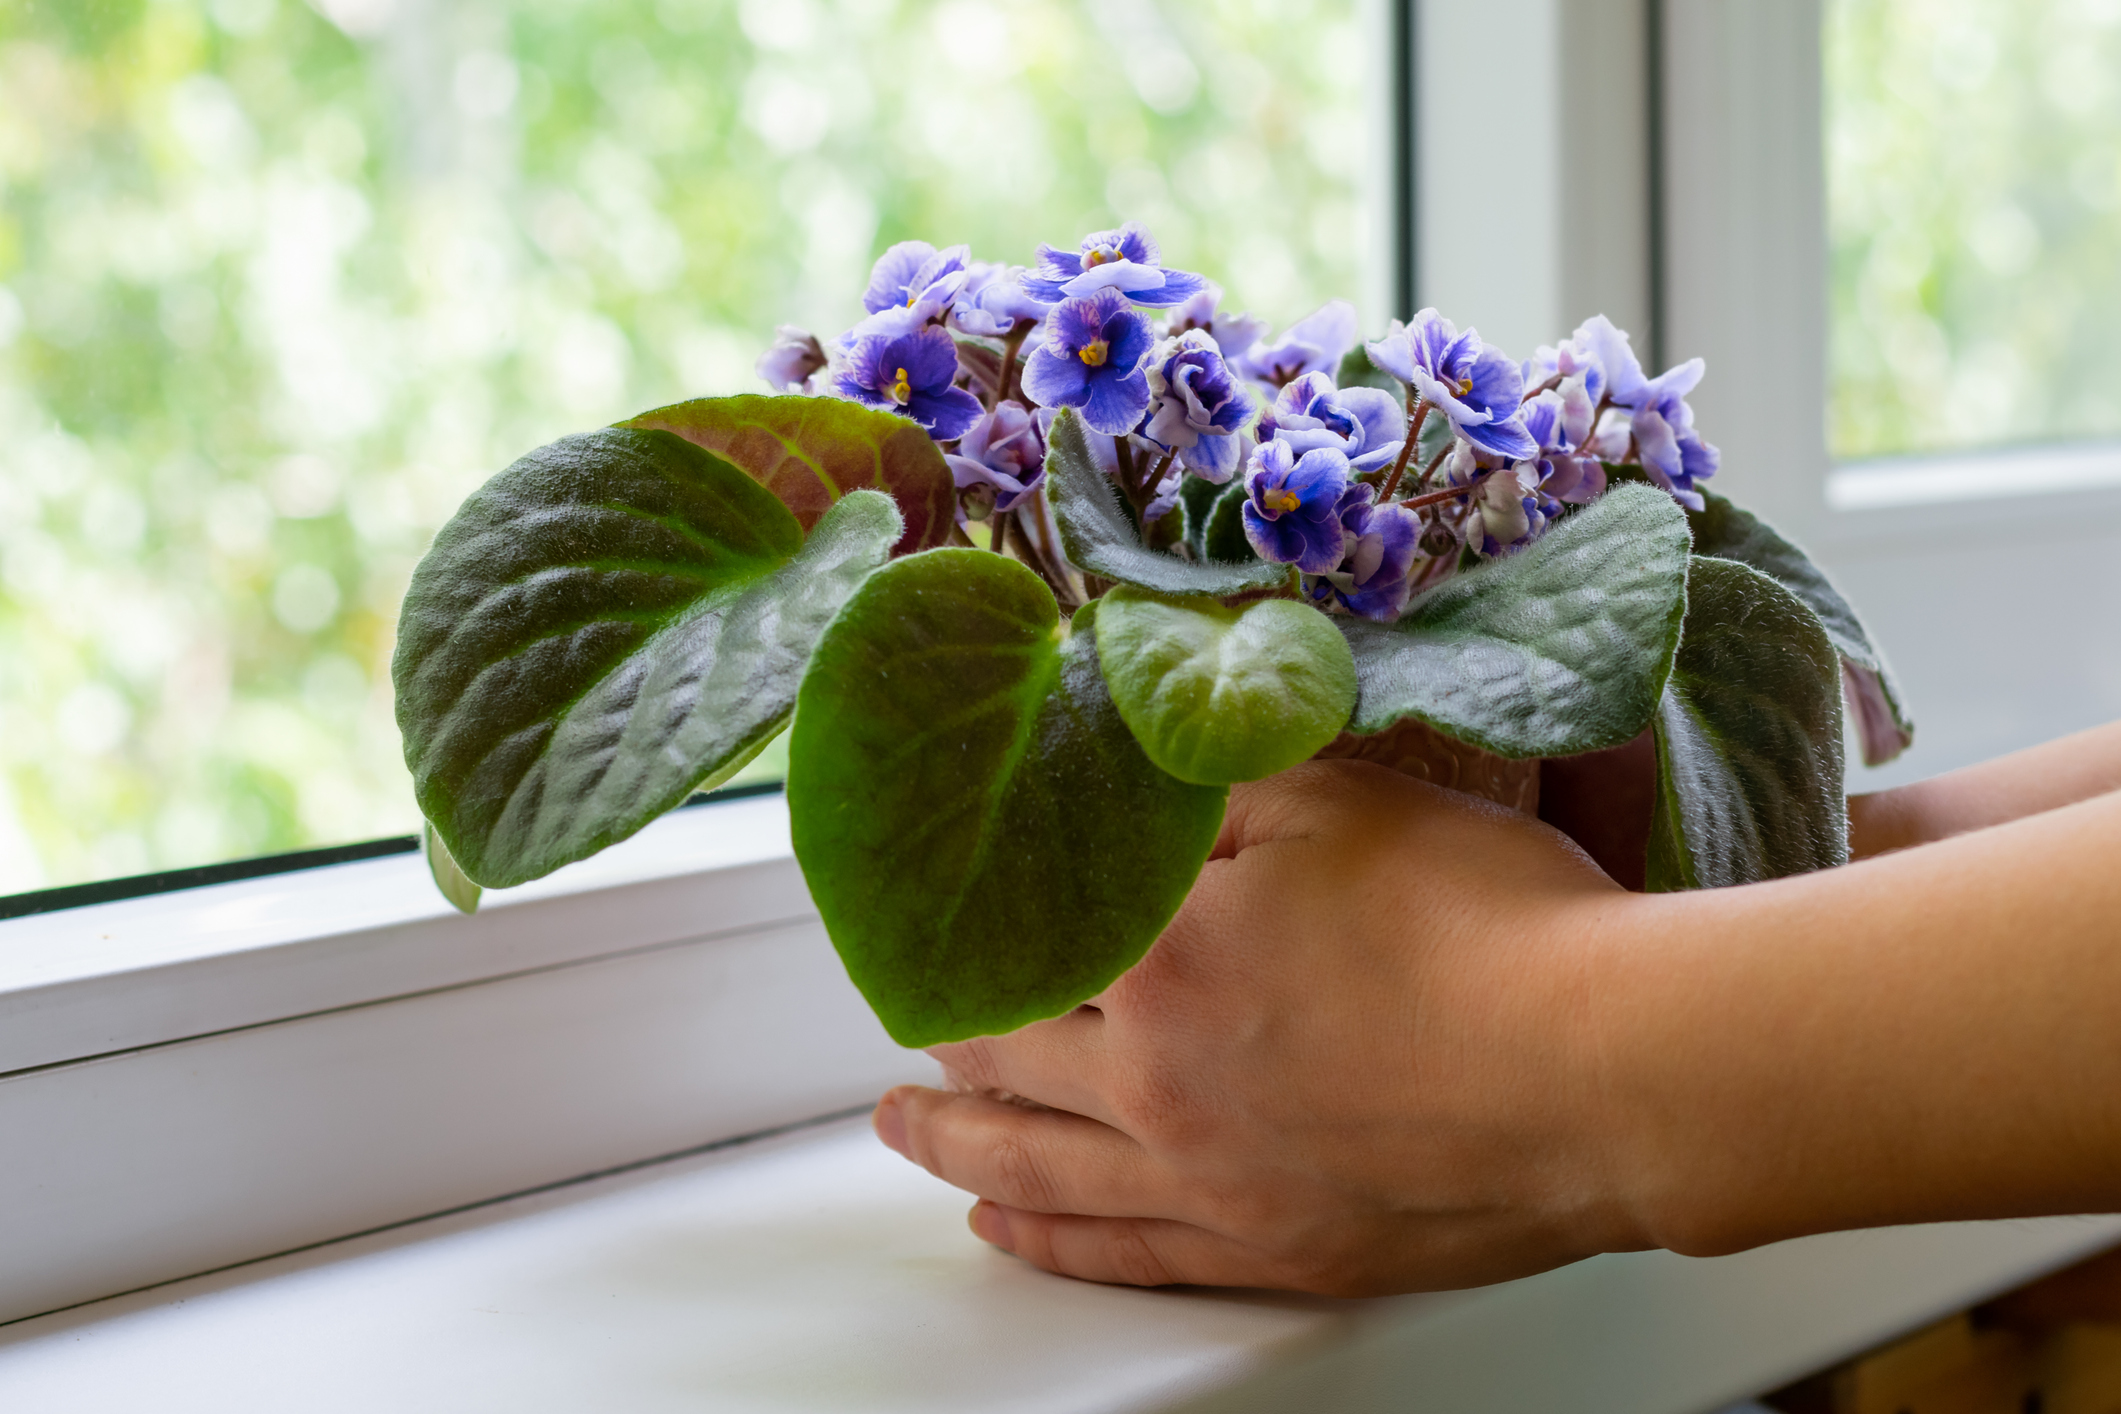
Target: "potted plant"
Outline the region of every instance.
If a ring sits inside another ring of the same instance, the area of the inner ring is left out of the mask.
[[[760,370],[782,393],[684,402],[537,449],[488,481],[439,533],[405,596],[394,666],[398,713],[438,882],[460,906],[592,854],[737,771],[782,730],[791,732],[786,788],[796,854],[833,943],[892,1036],[912,1046],[1007,1030],[1078,1005],[1140,959],[1179,906],[1217,836],[1228,788],[1321,755],[1365,756],[1529,809],[1542,760],[1654,744],[1646,886],[1711,888],[1845,861],[1843,691],[1871,762],[1901,751],[1912,733],[1883,662],[1850,607],[1800,550],[1705,484],[1719,462],[1684,400],[1703,372],[1699,359],[1648,377],[1622,332],[1600,317],[1520,363],[1430,310],[1358,347],[1354,309],[1336,301],[1273,339],[1200,276],[1164,267],[1148,234],[1132,224],[1010,270],[909,241],[878,260],[860,323],[830,343],[784,328]]]

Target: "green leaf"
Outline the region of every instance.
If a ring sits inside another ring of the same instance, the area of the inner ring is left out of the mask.
[[[775,493],[807,533],[837,499],[856,489],[869,488],[890,493],[904,518],[904,530],[892,553],[905,554],[946,543],[955,522],[956,490],[946,462],[928,433],[910,420],[838,399],[820,397],[745,395],[689,401],[649,411],[622,425],[670,431],[722,457]]]
[[[1095,618],[1098,654],[1114,705],[1153,764],[1181,780],[1209,786],[1260,779],[1306,760],[1341,733],[1356,702],[1356,670],[1346,642],[1323,613],[1298,601],[1270,598],[1232,609],[1211,598],[1163,596],[1121,585],[1102,597]]]
[[[1248,496],[1240,478],[1219,487],[1196,479],[1188,482],[1188,489],[1197,484],[1216,494],[1204,499],[1205,507],[1196,519],[1193,511],[1188,508],[1188,539],[1197,559],[1207,561],[1238,562],[1260,559],[1245,533],[1242,510]]]
[[[1855,708],[1866,764],[1876,766],[1896,758],[1913,742],[1914,726],[1903,706],[1893,674],[1856,612],[1825,574],[1802,550],[1754,515],[1717,493],[1704,492],[1706,509],[1689,513],[1696,553],[1746,564],[1776,580],[1814,611],[1843,661],[1848,695]]]
[[[429,868],[433,880],[444,898],[461,912],[468,915],[476,913],[483,892],[480,886],[465,876],[456,864],[430,822],[423,820],[421,835],[422,854]]]
[[[416,571],[402,610],[394,666],[398,717],[419,803],[466,878],[491,888],[518,884],[601,850],[738,769],[784,727],[812,647],[840,605],[886,557],[902,526],[889,497],[866,490],[841,498],[805,541],[795,519],[770,493],[726,462],[666,432],[611,428],[548,445],[494,477],[459,508]]]
[[[1342,357],[1336,376],[1336,386],[1343,389],[1356,386],[1374,387],[1400,397],[1404,396],[1404,386],[1398,380],[1375,365],[1368,355],[1363,344],[1359,341]]]
[[[1005,1031],[1063,1012],[1104,989],[1147,950],[1180,905],[1219,832],[1226,791],[1182,783],[1153,767],[1108,699],[1095,648],[1095,604],[1080,610],[1064,639],[1052,593],[1028,568],[989,552],[943,549],[900,560],[874,575],[850,601],[819,644],[798,700],[787,785],[795,851],[823,920],[852,977],[896,1041],[913,1047]]]
[[[1779,582],[1740,563],[1704,555],[1694,560],[1689,576],[1684,636],[1654,722],[1659,774],[1648,857],[1648,887],[1654,891],[1733,885],[1831,867],[1847,861],[1847,841],[1837,654],[1817,615]]]
[[[1409,716],[1505,758],[1563,756],[1621,745],[1640,733],[1654,712],[1677,645],[1684,608],[1689,536],[1682,513],[1666,494],[1648,488],[1621,486],[1561,521],[1524,552],[1460,574],[1416,599],[1403,618],[1391,626],[1353,618],[1337,619],[1352,648],[1361,692],[1350,730],[1369,735]]]
[[[1144,547],[1118,491],[1091,458],[1082,421],[1072,409],[1062,409],[1049,431],[1045,493],[1053,508],[1063,547],[1070,562],[1087,573],[1169,594],[1233,595],[1249,589],[1275,587],[1290,580],[1289,567],[1253,559],[1239,563],[1194,563]]]

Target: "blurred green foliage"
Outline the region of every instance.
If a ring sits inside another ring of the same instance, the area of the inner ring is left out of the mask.
[[[1827,175],[1831,249],[1829,443],[1836,457],[1851,458],[2039,441],[2111,438],[2121,430],[2121,267],[2121,0],[1826,0]]]
[[[43,0],[0,0],[0,892],[408,831],[417,823],[391,712],[387,665],[398,596],[434,529],[483,477],[544,440],[687,396],[758,389],[750,365],[781,321],[833,332],[851,322],[874,253],[914,235],[1013,262],[1127,216],[1149,222],[1172,264],[1210,273],[1243,305],[1283,323],[1333,295],[1361,296],[1375,263],[1368,35],[1358,0],[901,0]]]

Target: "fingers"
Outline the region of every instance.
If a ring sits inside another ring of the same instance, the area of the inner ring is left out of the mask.
[[[1100,1083],[1109,1068],[1102,1015],[1095,1007],[1080,1007],[1066,1015],[1032,1024],[1009,1034],[929,1047],[928,1052],[971,1090],[1000,1090],[1109,1124],[1114,1119],[1101,1096]]]
[[[1227,1237],[1178,1221],[1055,1214],[1023,1210],[983,1200],[972,1209],[968,1222],[977,1236],[1049,1272],[1103,1283],[1148,1286],[1183,1284],[1218,1286],[1301,1285],[1260,1254]]]
[[[952,1094],[904,1085],[886,1095],[874,1114],[874,1126],[885,1144],[950,1184],[1014,1208],[1043,1212],[1122,1216],[1173,1216],[1181,1211],[1186,1197],[1180,1186],[1134,1141],[1113,1128],[1075,1114],[1031,1110],[978,1096]]]

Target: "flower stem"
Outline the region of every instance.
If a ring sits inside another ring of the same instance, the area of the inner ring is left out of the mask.
[[[1417,398],[1411,387],[1405,392],[1409,405],[1410,426],[1400,453],[1383,487],[1379,498],[1380,502],[1389,501],[1396,492],[1408,464],[1417,446],[1420,433],[1430,409],[1428,400]]]
[[[1012,520],[1012,513],[1005,511],[994,511],[988,519],[990,535],[990,548],[994,553],[1001,554],[1005,553],[1004,544],[1007,531]]]
[[[1427,487],[1441,462],[1451,450],[1455,443],[1447,442],[1429,462],[1424,469],[1418,483],[1418,489]]]
[[[1486,471],[1463,487],[1455,487],[1412,497],[1398,504],[1406,508],[1416,509],[1473,494],[1494,471]]]
[[[1035,326],[1035,322],[1027,319],[1017,319],[1004,340],[998,389],[996,395],[996,404],[1009,398],[1017,364],[1017,357],[1022,345],[1030,332]]]

